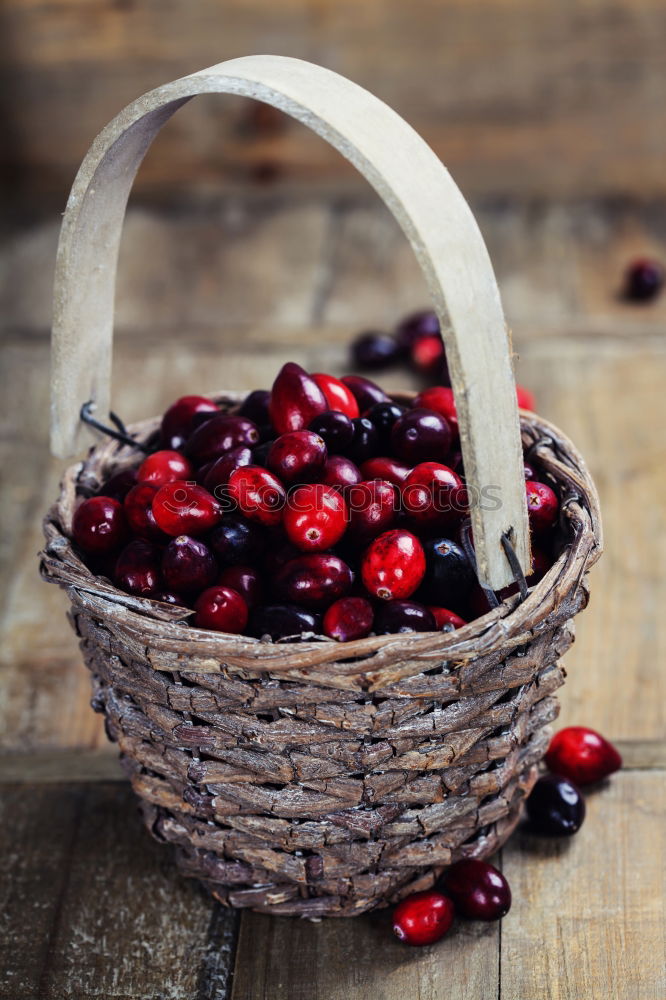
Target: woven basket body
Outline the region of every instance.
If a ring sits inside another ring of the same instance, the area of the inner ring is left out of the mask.
[[[174,844],[181,870],[202,880],[224,904],[280,914],[348,916],[391,903],[409,892],[431,886],[445,866],[462,857],[488,857],[505,841],[519,819],[521,804],[533,784],[558,707],[554,693],[565,677],[559,659],[573,641],[573,616],[588,602],[586,572],[601,550],[596,492],[580,457],[558,430],[531,415],[522,415],[523,440],[543,477],[557,488],[562,502],[562,555],[524,602],[515,597],[455,633],[383,635],[341,645],[326,639],[290,644],[224,636],[190,627],[181,610],[124,594],[85,568],[68,541],[76,496],[89,495],[115,470],[139,460],[131,448],[113,443],[94,448],[85,462],[68,469],[60,499],[46,518],[43,576],[66,588],[72,604],[70,618],[93,678],[93,708],[105,713],[108,734],[120,747],[122,763],[140,799],[146,826],[157,839]],[[158,426],[155,420],[133,429],[144,439]],[[226,395],[220,404],[231,409],[241,397]]]

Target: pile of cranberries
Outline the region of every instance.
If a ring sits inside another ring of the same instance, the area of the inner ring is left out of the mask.
[[[183,396],[165,412],[153,451],[134,469],[117,473],[75,510],[72,537],[90,568],[130,594],[192,609],[196,627],[281,640],[319,633],[343,642],[375,634],[456,629],[492,607],[476,579],[468,517],[472,498],[465,482],[452,389],[442,385],[423,390],[408,407],[394,402],[377,384],[355,374],[339,379],[288,363],[280,371],[270,391],[254,390],[234,413],[223,412],[214,401],[198,396]],[[552,564],[559,505],[554,489],[526,464],[526,490],[533,541],[533,569],[528,583],[537,583]]]

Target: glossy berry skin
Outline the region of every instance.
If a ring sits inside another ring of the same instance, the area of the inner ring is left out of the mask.
[[[459,476],[447,466],[434,462],[422,462],[411,471],[404,482],[402,488],[403,508],[408,515],[410,520],[419,530],[427,532],[458,524],[466,512],[467,493]]]
[[[175,592],[163,589],[159,589],[150,594],[151,600],[180,607],[188,607],[183,597]]]
[[[559,503],[556,493],[546,484],[530,480],[526,484],[527,506],[530,526],[535,534],[542,534],[549,531],[556,523],[559,513]]]
[[[259,443],[259,430],[253,422],[244,417],[222,414],[207,421],[193,432],[186,445],[186,453],[197,466],[213,461],[233,449],[242,446],[253,447]]]
[[[536,408],[535,398],[531,391],[520,385],[516,385],[516,395],[519,408],[534,412]]]
[[[446,632],[456,630],[468,623],[463,618],[454,612],[442,607],[429,605],[428,609],[433,616],[438,630]]]
[[[311,377],[323,392],[328,404],[328,409],[342,413],[350,419],[354,419],[360,415],[359,406],[353,393],[342,381],[330,375],[323,373],[314,373]]]
[[[443,371],[445,367],[445,350],[443,341],[440,335],[431,335],[417,340],[410,349],[410,361],[415,369],[425,374],[436,375]]]
[[[238,634],[244,631],[247,624],[249,615],[247,604],[240,594],[226,586],[213,586],[203,591],[194,604],[195,616],[194,625],[199,628]]]
[[[251,635],[260,638],[267,635],[274,641],[289,639],[299,639],[303,633],[321,634],[322,627],[321,616],[317,613],[297,606],[284,604],[264,606],[255,609],[251,617],[249,630]]]
[[[286,563],[275,577],[274,584],[275,593],[281,599],[288,603],[300,605],[313,609],[323,609],[346,594],[353,583],[353,573],[347,564],[337,556],[327,553],[316,553],[298,557]]]
[[[436,313],[431,310],[423,310],[409,315],[401,321],[396,330],[396,340],[403,353],[408,354],[413,344],[424,337],[440,335],[440,324]]]
[[[174,592],[188,594],[201,592],[215,582],[218,570],[217,563],[211,550],[201,540],[185,535],[180,535],[170,541],[163,553],[161,565],[163,579],[167,587]]]
[[[278,434],[305,429],[314,418],[330,408],[325,395],[317,383],[303,368],[290,361],[282,367],[272,387],[269,408],[271,422]]]
[[[219,408],[211,399],[200,396],[184,396],[177,400],[164,414],[161,425],[161,440],[164,448],[171,449],[176,449],[181,447],[192,432],[195,415],[208,413],[213,414],[219,413]]]
[[[400,487],[410,473],[410,467],[390,457],[377,457],[366,460],[361,466],[362,477],[367,480],[376,479],[382,479]]]
[[[379,434],[374,424],[367,417],[360,417],[352,420],[353,430],[352,440],[345,453],[355,462],[359,464],[376,455],[379,444]]]
[[[363,542],[367,542],[393,527],[397,517],[397,492],[393,484],[385,480],[378,479],[370,481],[366,481],[348,488],[344,494],[349,511],[349,537]]]
[[[340,642],[345,642],[360,639],[369,635],[373,628],[374,613],[371,603],[363,597],[345,597],[333,602],[324,615],[323,622],[323,630],[325,635]]]
[[[424,576],[426,565],[423,548],[418,538],[409,532],[401,529],[393,529],[378,536],[368,547],[362,558],[361,569],[363,584],[371,595],[387,601],[404,599],[409,597],[417,590]]]
[[[414,946],[424,946],[440,940],[449,930],[454,920],[454,903],[446,896],[433,890],[414,893],[402,900],[395,908],[392,919],[394,933],[402,942]]]
[[[231,450],[212,462],[208,464],[202,485],[219,500],[223,501],[231,473],[237,468],[247,466],[254,463],[254,452],[248,446],[240,446]]]
[[[660,263],[654,260],[643,258],[632,262],[627,269],[625,276],[625,296],[629,301],[644,302],[654,299],[662,289],[664,282],[664,269]]]
[[[415,631],[422,632],[438,630],[435,619],[427,607],[417,602],[402,600],[384,602],[376,611],[374,623],[374,630],[378,635],[410,632]]]
[[[343,536],[347,527],[348,515],[347,506],[342,496],[334,488],[322,484],[303,485],[290,492],[289,500],[284,512],[283,527],[290,541],[304,552],[319,552],[334,546]]]
[[[257,524],[233,514],[225,515],[221,523],[213,529],[208,539],[209,544],[220,563],[230,565],[251,564],[257,561],[263,553],[265,545],[265,537],[262,528]]]
[[[182,534],[196,536],[203,534],[215,526],[221,518],[221,510],[218,501],[204,488],[190,482],[179,481],[161,486],[153,498],[152,511],[159,528],[168,535],[175,537]]]
[[[351,418],[339,411],[329,410],[316,417],[311,422],[308,429],[323,439],[330,454],[337,455],[344,453],[350,445],[354,436],[354,426]]]
[[[444,417],[449,425],[452,435],[452,445],[456,444],[459,434],[457,414],[453,392],[450,387],[440,386],[434,386],[423,391],[414,398],[413,408],[423,408],[431,410]]]
[[[193,475],[192,465],[180,452],[172,450],[162,450],[154,453],[146,458],[138,469],[137,478],[138,482],[147,482],[160,486],[166,483],[190,479]]]
[[[585,786],[602,780],[618,770],[622,767],[622,758],[613,745],[597,732],[586,727],[574,726],[559,731],[553,738],[545,757],[545,762],[550,771],[565,777],[579,786]]]
[[[267,467],[285,485],[310,482],[319,478],[328,457],[326,444],[323,438],[308,429],[283,434],[274,441],[267,455]]]
[[[400,356],[401,352],[394,337],[384,333],[373,331],[368,331],[357,336],[351,346],[351,360],[354,365],[363,369],[378,370],[386,368],[396,363]]]
[[[217,585],[229,587],[241,595],[249,608],[253,608],[261,601],[263,594],[263,586],[258,572],[254,567],[237,565],[228,567],[222,571],[217,580]]]
[[[508,913],[511,905],[511,892],[508,882],[500,871],[485,861],[473,859],[463,859],[447,869],[442,880],[442,888],[453,901],[457,915],[472,919],[488,921],[498,920]]]
[[[445,418],[431,410],[417,408],[408,411],[396,421],[393,427],[391,437],[393,452],[395,456],[413,466],[426,461],[442,461],[448,455],[452,438],[451,431]]]
[[[548,774],[538,779],[526,803],[527,814],[533,831],[546,836],[570,836],[577,832],[582,824],[585,816],[585,801],[577,786],[567,778],[556,774]]]
[[[112,475],[97,493],[97,496],[103,496],[108,497],[123,503],[125,498],[129,492],[137,483],[137,473],[135,469],[126,469]]]
[[[390,449],[391,432],[393,427],[398,418],[406,412],[406,408],[394,402],[387,403],[376,403],[363,415],[373,423],[377,430],[378,434],[378,446],[382,453]]]
[[[341,489],[361,482],[363,478],[357,466],[349,459],[345,457],[336,455],[329,458],[324,468],[320,481],[324,484],[337,489]]]
[[[367,410],[374,404],[380,402],[390,402],[389,396],[374,382],[362,376],[354,375],[343,376],[341,381],[352,393],[356,400],[361,413]]]
[[[286,494],[282,483],[266,469],[254,465],[235,469],[230,476],[227,490],[230,500],[236,505],[237,511],[250,520],[269,527],[278,525],[282,519],[286,501]]]
[[[166,541],[168,536],[159,528],[152,509],[153,501],[160,487],[150,483],[139,483],[129,491],[124,501],[125,515],[129,526],[133,534],[141,538],[152,541]]]
[[[270,423],[269,405],[271,393],[267,390],[255,390],[250,392],[241,405],[238,410],[238,415],[247,418],[259,427]]]
[[[134,595],[147,597],[153,595],[161,584],[160,564],[161,556],[161,549],[152,543],[141,539],[134,539],[122,551],[117,560],[114,576],[114,581],[119,588]]]
[[[104,496],[97,496],[84,500],[76,509],[72,523],[72,536],[77,545],[86,552],[97,555],[103,555],[117,551],[125,542],[128,536],[128,528],[123,505],[117,500]]]
[[[455,542],[449,538],[439,537],[423,542],[426,566],[422,587],[422,592],[429,602],[440,607],[460,608],[469,594],[476,580],[475,572],[464,550]]]

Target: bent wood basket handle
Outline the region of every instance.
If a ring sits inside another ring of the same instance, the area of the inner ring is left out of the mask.
[[[531,564],[520,430],[509,344],[500,298],[488,253],[471,211],[445,167],[418,134],[388,106],[362,88],[327,69],[290,57],[252,56],[228,61],[159,87],[138,99],[119,114],[94,141],[76,177],[63,219],[56,265],[52,351],[52,452],[59,457],[69,457],[90,443],[89,430],[79,420],[80,406],[91,399],[103,418],[109,409],[115,278],[120,235],[129,191],[144,154],[162,125],[190,98],[205,93],[238,94],[268,103],[306,124],[350,160],[382,197],[406,234],[423,271],[441,324],[458,414],[462,451],[472,503],[472,526],[480,580],[497,591],[514,580],[500,539],[508,531],[523,572]]]

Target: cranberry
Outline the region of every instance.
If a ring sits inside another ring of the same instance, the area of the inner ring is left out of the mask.
[[[267,465],[270,471],[286,484],[309,482],[318,478],[327,460],[327,448],[323,438],[309,430],[303,430],[286,433],[277,438],[273,443],[267,457]]]
[[[343,488],[361,482],[363,478],[358,468],[350,459],[340,456],[334,456],[329,458],[324,468],[321,478],[323,484],[336,488]]]
[[[269,411],[270,393],[268,390],[254,390],[247,395],[237,412],[238,416],[246,417],[258,426],[270,424],[270,415]]]
[[[255,462],[254,453],[248,446],[240,446],[231,450],[209,464],[204,475],[202,485],[211,493],[222,501],[231,474],[236,468],[248,466]]]
[[[218,585],[229,587],[241,595],[250,609],[261,601],[263,589],[259,574],[254,567],[234,565],[224,569],[217,580]]]
[[[325,613],[323,620],[323,631],[327,636],[341,642],[351,641],[363,638],[369,635],[373,627],[373,608],[369,601],[362,597],[346,597],[334,602]]]
[[[447,420],[439,414],[431,410],[421,408],[409,410],[394,423],[391,437],[393,450],[396,456],[412,465],[427,461],[443,460],[449,452],[452,436]]]
[[[447,466],[434,462],[422,462],[411,471],[402,486],[402,497],[404,509],[415,526],[422,530],[435,530],[457,524],[466,513],[467,499],[467,492],[459,476]]]
[[[196,613],[194,623],[196,627],[237,634],[243,632],[247,624],[248,618],[248,607],[242,596],[234,590],[226,586],[213,586],[202,592],[193,606]]]
[[[200,396],[184,396],[177,400],[164,414],[161,425],[161,440],[164,447],[174,449],[181,447],[189,436],[193,428],[193,419],[196,414],[202,414],[206,413],[215,414],[219,413],[219,407],[210,399]]]
[[[372,331],[368,331],[357,336],[354,341],[351,348],[351,359],[353,364],[361,368],[379,370],[390,366],[398,360],[401,352],[394,337],[384,333]]]
[[[314,418],[309,425],[309,430],[318,435],[325,441],[328,451],[333,454],[344,452],[350,445],[354,436],[354,425],[351,418],[339,411],[329,410]]]
[[[530,480],[526,482],[527,505],[530,525],[535,534],[540,534],[549,530],[553,527],[557,520],[559,512],[559,503],[556,493],[546,484]]]
[[[644,258],[633,261],[627,269],[625,276],[625,297],[632,301],[648,301],[654,299],[660,291],[664,283],[664,270],[661,264],[654,260]]]
[[[585,785],[597,782],[607,777],[622,767],[622,758],[613,745],[597,732],[586,727],[574,726],[563,729],[554,736],[545,757],[545,762],[550,770],[571,780],[577,785]]]
[[[367,480],[374,479],[383,479],[399,487],[407,477],[410,471],[408,466],[390,457],[378,457],[366,460],[361,466],[361,471],[363,478]]]
[[[123,503],[128,493],[137,483],[137,474],[135,469],[126,469],[116,473],[110,477],[96,495],[111,498]]]
[[[397,505],[396,488],[387,480],[375,479],[349,487],[344,493],[349,510],[349,533],[353,538],[364,541],[369,541],[393,526],[397,515]]]
[[[464,550],[451,539],[439,537],[423,542],[426,566],[423,582],[423,592],[429,602],[438,606],[459,608],[469,594],[476,579],[475,572]]]
[[[532,828],[535,832],[549,836],[570,836],[577,832],[583,822],[585,815],[585,800],[576,785],[561,775],[551,774],[540,777],[534,786],[526,804],[527,812]]]
[[[416,370],[425,374],[438,375],[444,371],[446,367],[444,343],[440,335],[431,335],[417,340],[410,349],[410,361]]]
[[[124,508],[127,521],[133,533],[142,538],[154,541],[166,540],[165,533],[159,528],[152,509],[153,501],[160,487],[150,483],[140,483],[129,491],[124,502]]]
[[[464,618],[454,612],[442,607],[436,606],[428,606],[428,610],[432,613],[436,623],[437,629],[441,631],[453,631],[467,624]]]
[[[126,541],[128,534],[127,523],[123,507],[117,500],[104,496],[95,496],[83,501],[75,511],[72,524],[72,535],[75,542],[86,552],[101,555],[118,550]]]
[[[396,907],[393,913],[393,932],[404,943],[415,946],[421,946],[431,944],[441,939],[451,927],[454,917],[454,905],[449,898],[433,890],[429,890],[412,894],[401,901]]]
[[[311,376],[325,395],[330,410],[342,413],[351,419],[359,416],[359,406],[353,393],[342,381],[330,375],[322,373],[315,373]]]
[[[304,633],[321,634],[321,618],[319,614],[291,605],[272,605],[258,608],[253,612],[250,623],[250,633],[257,638],[268,636],[274,641],[288,639],[300,639]]]
[[[347,506],[341,495],[332,487],[322,484],[303,485],[290,492],[289,501],[284,513],[284,528],[291,542],[304,551],[321,551],[335,545],[342,537],[346,529],[348,515]]]
[[[235,448],[242,446],[251,447],[259,443],[259,431],[253,422],[244,417],[222,414],[209,420],[193,432],[186,445],[187,454],[199,466],[214,460]]]
[[[535,398],[531,391],[524,387],[517,384],[516,389],[516,395],[519,408],[524,410],[535,411],[536,407]]]
[[[352,458],[355,462],[360,463],[365,461],[376,454],[379,442],[379,435],[375,426],[368,418],[360,417],[352,420],[353,428],[353,435],[352,440],[346,451],[348,456]]]
[[[276,576],[274,585],[277,596],[291,603],[315,609],[324,608],[347,593],[353,582],[353,573],[347,564],[336,555],[318,554],[302,555],[286,563]]]
[[[215,554],[221,562],[233,565],[251,563],[259,558],[264,549],[265,543],[264,534],[260,526],[235,515],[225,515],[221,523],[214,528],[209,538],[209,543]]]
[[[162,575],[167,586],[175,592],[184,593],[200,592],[214,583],[217,575],[217,563],[210,549],[200,540],[184,535],[180,535],[169,542],[162,557]]]
[[[286,499],[286,493],[280,481],[267,470],[257,466],[248,466],[235,469],[231,474],[228,486],[228,494],[240,512],[250,520],[268,526],[275,526],[281,522]]]
[[[146,458],[138,469],[137,478],[139,482],[149,482],[159,486],[179,480],[186,480],[191,478],[193,474],[191,463],[177,451],[171,450],[162,450],[154,453]]]
[[[409,632],[414,631],[438,631],[435,618],[426,606],[415,602],[404,600],[393,600],[384,603],[379,607],[375,616],[374,629],[377,635]]]
[[[159,528],[167,534],[175,537],[182,534],[198,536],[211,529],[221,519],[221,511],[219,503],[207,490],[193,483],[182,481],[162,485],[153,498],[152,511]]]
[[[116,564],[114,578],[116,585],[127,592],[140,596],[151,596],[161,584],[160,569],[161,549],[152,543],[141,539],[134,539],[123,550],[119,556]]]
[[[297,364],[291,362],[284,365],[273,384],[269,409],[272,424],[279,434],[306,428],[314,417],[330,408],[325,395],[317,383]]]
[[[459,434],[458,420],[453,391],[450,387],[436,386],[425,390],[415,397],[413,404],[414,408],[424,408],[436,412],[445,418],[452,432],[452,443],[456,444]]]
[[[188,607],[181,595],[174,593],[176,592],[160,589],[154,592],[150,595],[152,600],[171,605],[183,607]]]
[[[375,404],[363,415],[373,423],[377,430],[378,434],[379,449],[385,451],[389,449],[392,429],[396,421],[400,417],[406,412],[406,408],[396,403],[390,402]]]
[[[440,324],[436,313],[430,310],[415,312],[401,321],[396,330],[396,339],[400,348],[405,354],[409,353],[414,343],[425,337],[441,335]]]
[[[362,560],[362,582],[370,594],[383,600],[390,600],[407,598],[415,592],[423,578],[426,566],[424,552],[421,544],[415,536],[409,532],[401,529],[395,529],[383,533],[372,542],[364,554]]]
[[[471,858],[459,861],[447,870],[442,881],[442,888],[453,901],[457,914],[467,918],[489,921],[500,919],[508,913],[511,905],[511,892],[508,882],[499,870],[487,862]]]
[[[390,402],[389,396],[375,383],[368,379],[357,375],[349,375],[343,377],[341,381],[353,393],[361,413],[368,409],[374,404],[380,402]]]

